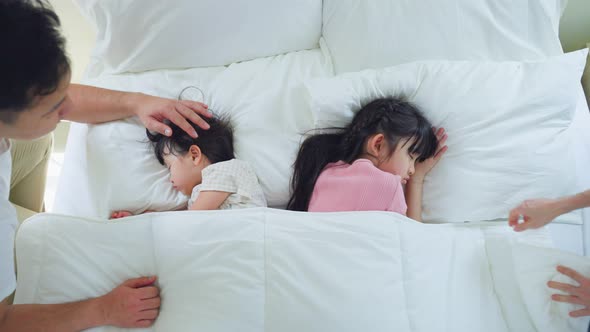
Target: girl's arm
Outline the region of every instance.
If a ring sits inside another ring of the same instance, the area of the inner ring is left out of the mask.
[[[444,128],[434,128],[438,142],[438,146],[434,156],[420,163],[417,163],[415,167],[415,173],[411,176],[410,180],[406,186],[405,193],[407,205],[408,205],[407,216],[420,222],[422,221],[422,197],[424,178],[438,162],[447,150],[447,146],[443,144],[446,142],[447,136]]]
[[[412,177],[405,187],[405,195],[408,208],[406,216],[417,221],[422,222],[422,198],[423,186],[424,178],[420,176],[412,176]]]
[[[189,210],[214,210],[219,209],[223,202],[232,194],[228,192],[216,191],[203,191],[199,193],[199,194],[196,200],[189,208]]]

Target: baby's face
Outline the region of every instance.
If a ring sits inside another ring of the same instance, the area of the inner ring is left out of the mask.
[[[190,196],[194,187],[202,182],[201,172],[201,168],[195,164],[190,154],[188,153],[183,156],[178,156],[168,152],[164,157],[165,164],[168,168],[170,172],[170,180],[175,189],[181,192],[185,195]]]

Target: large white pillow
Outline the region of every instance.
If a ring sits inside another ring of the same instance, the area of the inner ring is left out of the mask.
[[[87,161],[90,170],[88,180],[98,216],[108,218],[113,211],[128,210],[135,214],[149,210],[164,211],[186,208],[187,197],[172,188],[170,181],[169,173],[165,166],[160,165],[155,159],[152,148],[148,141],[144,128],[136,118],[105,124],[90,126],[88,133],[88,142],[92,142],[88,147]]]
[[[204,67],[216,66],[299,50],[316,48],[321,34],[322,0],[260,0],[246,1],[212,0],[203,1],[185,0],[168,1],[154,0],[76,0],[82,12],[97,27],[97,39],[88,74],[91,78],[102,72],[116,73],[160,69]]]
[[[323,8],[323,24],[322,33],[333,59],[337,73],[356,71],[369,68],[379,68],[412,61],[437,59],[458,60],[486,59],[495,60],[512,60],[535,59],[563,53],[558,36],[559,19],[568,0],[544,0],[526,1],[504,0],[422,0],[402,1],[380,0],[325,0]]]
[[[509,209],[525,199],[537,197],[555,197],[569,194],[576,189],[575,164],[571,149],[570,125],[574,115],[587,49],[537,62],[504,62],[430,61],[411,63],[380,70],[371,70],[324,79],[312,80],[306,84],[317,127],[345,126],[363,105],[376,98],[398,95],[405,96],[419,107],[436,127],[445,127],[448,133],[448,152],[427,177],[424,187],[424,220],[429,221],[477,221],[506,218]]]

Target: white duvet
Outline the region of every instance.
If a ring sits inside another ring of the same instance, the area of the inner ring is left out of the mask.
[[[16,243],[19,275],[16,303],[49,303],[79,300],[103,294],[127,278],[143,275],[157,275],[163,301],[160,316],[150,331],[486,331],[494,332],[509,331],[585,331],[590,318],[569,318],[566,314],[577,306],[552,302],[546,283],[550,279],[564,281],[554,269],[557,264],[567,265],[590,276],[590,263],[584,258],[542,247],[547,243],[546,232],[513,233],[504,222],[481,225],[429,225],[417,223],[397,214],[382,212],[330,213],[301,213],[263,208],[231,211],[153,213],[116,221],[95,220],[44,214],[29,219],[20,229]],[[110,326],[96,331],[117,331]]]

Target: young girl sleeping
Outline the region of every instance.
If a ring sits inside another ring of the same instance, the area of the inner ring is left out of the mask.
[[[206,120],[210,127],[207,131],[193,125],[198,134],[198,138],[193,138],[173,124],[169,124],[172,128],[172,135],[168,136],[146,132],[153,147],[155,155],[159,162],[170,170],[170,180],[175,190],[179,191],[190,197],[188,204],[188,210],[201,210],[230,209],[256,207],[266,207],[266,200],[253,168],[246,162],[234,158],[233,137],[233,130],[228,120],[213,117]],[[116,211],[112,213],[111,218],[120,218],[133,215],[128,211]]]
[[[300,148],[294,167],[294,172],[291,185],[292,195],[287,206],[288,210],[319,212],[342,211],[391,211],[406,215],[414,220],[421,221],[422,207],[421,208],[423,182],[425,177],[447,150],[445,143],[447,137],[443,128],[436,130],[417,108],[408,102],[393,98],[376,99],[361,109],[346,128],[337,129],[336,133],[322,133],[307,138]]]

